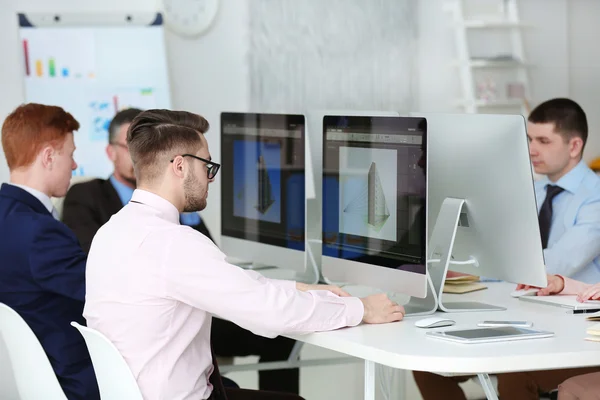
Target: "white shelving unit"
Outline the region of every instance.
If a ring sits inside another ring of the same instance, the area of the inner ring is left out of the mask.
[[[530,87],[528,71],[533,65],[527,62],[523,49],[522,30],[533,27],[519,20],[517,0],[497,0],[497,13],[493,15],[467,16],[465,12],[465,0],[452,0],[446,4],[446,9],[452,16],[452,27],[456,45],[457,59],[452,63],[452,67],[458,69],[461,86],[461,98],[457,99],[454,105],[467,113],[489,112],[512,113],[520,113],[524,115],[528,114],[528,100],[530,96]],[[473,57],[469,42],[473,35],[480,35],[485,31],[495,31],[507,39],[510,44],[510,49],[492,56],[480,57]],[[497,86],[492,76],[511,73],[512,92],[509,96],[508,82]],[[483,80],[475,81],[485,72],[489,81],[488,87]],[[501,89],[505,89],[506,95],[500,93]]]

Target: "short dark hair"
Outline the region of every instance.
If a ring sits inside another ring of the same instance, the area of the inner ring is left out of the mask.
[[[162,175],[163,168],[173,157],[186,153],[197,153],[203,144],[200,135],[206,133],[210,127],[207,120],[199,115],[183,111],[176,111],[157,109],[143,111],[135,118],[128,129],[127,140],[134,167],[136,178],[139,183],[151,181]]]
[[[544,102],[537,106],[530,114],[528,118],[529,122],[538,124],[549,123],[554,123],[555,132],[561,135],[566,142],[574,137],[580,137],[583,141],[583,146],[585,146],[588,135],[588,127],[586,115],[582,108],[574,101],[566,98],[556,98]]]
[[[124,124],[133,122],[133,121],[143,110],[136,108],[129,108],[120,111],[114,116],[109,125],[108,130],[108,143],[115,143],[115,139],[119,129]]]

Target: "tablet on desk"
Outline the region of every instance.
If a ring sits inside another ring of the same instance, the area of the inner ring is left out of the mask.
[[[555,334],[552,332],[524,328],[520,328],[505,326],[507,327],[485,328],[464,329],[458,330],[434,331],[426,332],[426,335],[434,338],[456,342],[469,344],[476,343],[484,343],[510,341],[519,340],[550,337]]]

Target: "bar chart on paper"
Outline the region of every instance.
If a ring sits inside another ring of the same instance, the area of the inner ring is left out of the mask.
[[[74,32],[74,28],[58,30],[49,35],[41,29],[27,29],[21,37],[23,47],[25,74],[28,79],[94,79],[96,74],[94,39],[92,31]]]
[[[155,108],[170,108],[170,99],[163,26],[160,22],[149,25],[123,26],[112,23],[94,25],[84,24],[79,26],[75,23],[68,26],[33,26],[26,15],[21,14],[19,31],[23,55],[23,71],[26,101],[60,106],[75,117],[81,125],[75,136],[76,149],[75,158],[80,168],[73,174],[97,177],[107,177],[112,171],[112,165],[106,156],[105,149],[108,139],[108,127],[115,114],[123,109],[135,107],[143,110]],[[77,20],[71,16],[70,21]]]

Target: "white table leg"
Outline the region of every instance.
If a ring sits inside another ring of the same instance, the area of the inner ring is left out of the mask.
[[[364,400],[375,400],[375,362],[365,360],[365,364],[364,387]]]
[[[495,389],[491,380],[488,374],[479,374],[477,375],[486,395],[487,399],[490,400],[498,400],[498,397],[495,391]]]

